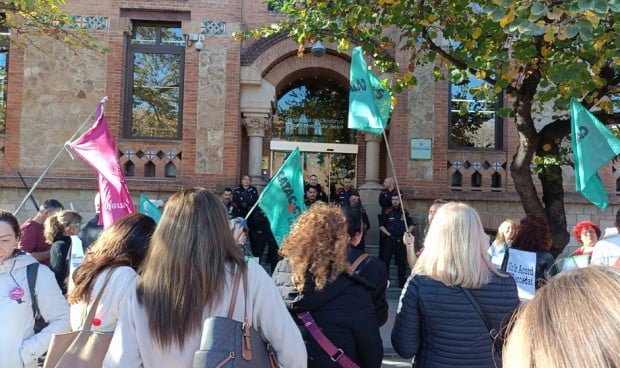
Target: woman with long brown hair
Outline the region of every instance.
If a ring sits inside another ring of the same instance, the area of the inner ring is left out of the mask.
[[[322,347],[298,315],[308,312],[323,333],[341,353],[363,368],[380,367],[383,356],[383,348],[374,306],[364,286],[369,284],[351,272],[351,265],[347,259],[350,237],[347,230],[347,221],[340,207],[331,205],[315,204],[299,216],[289,235],[284,240],[279,253],[285,258],[277,265],[273,278],[287,307],[297,322],[306,343],[308,354],[308,367],[324,368],[340,366],[336,361],[337,356],[330,356]]]
[[[67,284],[70,268],[70,261],[72,242],[71,236],[76,235],[81,226],[82,217],[78,212],[70,210],[63,210],[52,215],[47,218],[44,223],[44,236],[47,243],[50,244],[50,269],[54,272],[57,282],[63,293],[63,295],[67,293]],[[76,245],[81,247],[81,241]]]
[[[237,245],[229,228],[227,212],[220,198],[202,188],[191,188],[175,193],[167,202],[161,219],[153,235],[147,256],[142,266],[142,273],[136,287],[121,315],[104,363],[107,367],[191,367],[195,351],[199,349],[203,322],[209,316],[227,316],[233,288],[233,274],[246,270],[248,277],[248,285],[246,305],[250,323],[272,346],[281,365],[285,367],[305,367],[306,354],[300,334],[280,299],[276,288],[263,268],[255,262],[246,263],[242,250]],[[240,303],[235,309],[232,318],[238,321],[244,321],[244,309]],[[240,286],[237,300],[243,300],[243,290]]]
[[[73,287],[69,294],[68,300],[71,305],[71,324],[73,330],[83,329],[83,321],[94,300],[102,288],[108,274],[112,273],[104,290],[95,315],[91,329],[95,331],[112,333],[116,326],[121,309],[125,307],[128,297],[133,290],[138,279],[137,269],[141,264],[145,257],[149,242],[156,225],[153,219],[143,214],[133,213],[118,220],[111,226],[102,232],[86,254],[83,262],[73,275]]]

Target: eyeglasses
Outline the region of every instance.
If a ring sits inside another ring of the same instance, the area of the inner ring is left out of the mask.
[[[80,226],[81,228],[82,223],[72,223],[74,224],[70,224],[69,227],[73,227],[74,226],[79,228]]]

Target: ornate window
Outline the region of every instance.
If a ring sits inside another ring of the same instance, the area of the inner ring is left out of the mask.
[[[123,130],[124,136],[128,138],[182,139],[183,84],[184,76],[185,42],[180,23],[134,22],[132,34],[128,46],[125,112]]]
[[[450,85],[450,100],[449,123],[450,133],[449,148],[478,148],[498,150],[503,149],[503,129],[502,120],[496,112],[501,106],[502,101],[501,96],[492,92],[492,88],[485,82],[470,74],[468,79]]]

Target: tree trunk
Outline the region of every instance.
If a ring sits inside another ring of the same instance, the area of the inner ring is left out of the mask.
[[[543,175],[538,175],[541,181],[543,194],[542,201],[534,184],[530,167],[535,153],[542,151],[538,148],[549,142],[550,136],[541,137],[535,128],[532,117],[532,101],[538,87],[540,76],[536,71],[526,77],[523,84],[515,98],[515,122],[518,134],[519,144],[510,166],[512,176],[516,190],[521,200],[525,213],[546,218],[550,227],[553,244],[551,252],[556,258],[562,251],[570,239],[566,227],[566,216],[564,206],[564,193],[562,185],[562,171],[560,166],[549,167]],[[552,145],[556,150],[558,141],[554,140]]]
[[[537,190],[533,182],[530,168],[533,157],[538,147],[539,137],[534,125],[531,115],[533,97],[540,79],[538,73],[532,73],[525,78],[519,93],[515,95],[515,122],[519,140],[519,144],[510,166],[511,174],[518,194],[525,212],[542,217],[546,216],[542,203],[539,198]]]

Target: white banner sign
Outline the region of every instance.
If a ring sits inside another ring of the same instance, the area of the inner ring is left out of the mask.
[[[536,253],[532,252],[522,251],[510,248],[509,250],[509,254],[506,271],[508,274],[512,275],[515,280],[517,285],[519,298],[529,300],[533,298],[535,293],[535,287]]]

